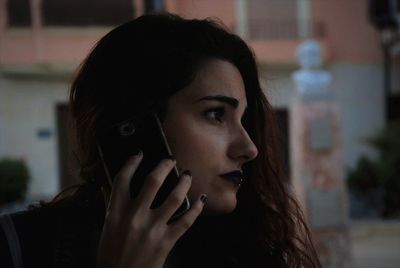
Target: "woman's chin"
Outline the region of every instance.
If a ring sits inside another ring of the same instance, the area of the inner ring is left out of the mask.
[[[236,196],[232,197],[223,199],[221,198],[216,198],[216,200],[210,200],[210,196],[208,199],[203,210],[204,215],[205,214],[228,214],[234,211],[235,207],[236,209],[237,201]]]

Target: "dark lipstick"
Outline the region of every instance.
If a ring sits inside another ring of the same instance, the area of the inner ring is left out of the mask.
[[[243,173],[241,171],[237,170],[234,171],[220,175],[223,179],[227,180],[234,183],[234,184],[239,185],[241,184],[243,177]]]

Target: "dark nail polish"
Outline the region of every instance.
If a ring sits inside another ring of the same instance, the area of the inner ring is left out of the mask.
[[[203,194],[200,196],[200,200],[204,203],[205,203],[207,199],[207,195]]]
[[[176,160],[174,156],[172,155],[170,155],[165,158],[167,159],[171,159],[169,160],[175,161]]]
[[[137,156],[141,154],[143,152],[138,148],[133,151],[133,155]]]
[[[182,174],[190,176],[192,176],[190,171],[189,170],[185,170]]]

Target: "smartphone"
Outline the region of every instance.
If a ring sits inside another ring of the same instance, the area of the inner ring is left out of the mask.
[[[100,133],[97,142],[99,154],[102,160],[105,173],[110,184],[117,173],[122,167],[130,156],[139,148],[143,153],[143,158],[139,166],[131,178],[130,187],[130,193],[131,199],[135,199],[142,187],[146,177],[159,163],[163,159],[172,155],[172,153],[169,146],[160,121],[155,111],[151,110],[123,121],[111,126]],[[150,208],[157,208],[163,203],[179,181],[179,171],[175,165],[174,168],[167,177],[158,192]],[[171,217],[170,221],[175,220],[185,213],[190,207],[190,203],[187,195],[183,202],[177,210]]]

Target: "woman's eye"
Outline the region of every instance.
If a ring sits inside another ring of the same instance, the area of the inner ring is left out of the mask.
[[[210,109],[205,112],[206,117],[211,120],[215,121],[222,122],[222,117],[224,116],[225,112],[225,108],[221,107],[216,108]]]

